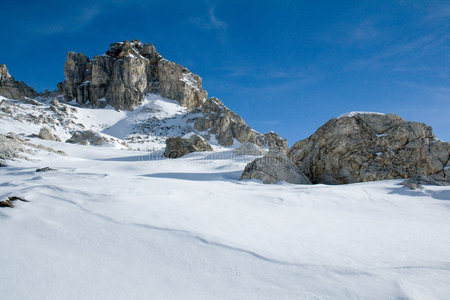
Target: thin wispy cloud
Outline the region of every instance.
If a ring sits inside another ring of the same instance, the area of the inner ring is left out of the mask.
[[[198,28],[205,31],[214,30],[224,31],[227,29],[228,25],[225,21],[221,20],[216,14],[216,11],[217,3],[209,3],[207,7],[207,11],[201,16],[190,17],[189,22]]]
[[[90,24],[94,19],[102,13],[101,7],[94,6],[89,7],[84,7],[77,9],[71,10],[71,14],[61,17],[53,19],[49,19],[46,21],[31,29],[35,33],[48,35],[69,32],[75,32],[80,31]]]

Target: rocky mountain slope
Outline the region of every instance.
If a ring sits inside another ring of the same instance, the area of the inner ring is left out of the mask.
[[[287,142],[274,132],[262,134],[251,129],[240,116],[231,111],[217,98],[207,98],[207,93],[202,87],[202,78],[182,66],[164,59],[155,49],[152,44],[145,44],[135,40],[111,44],[105,54],[96,56],[91,60],[82,53],[69,52],[64,68],[66,80],[58,85],[58,92],[39,94],[21,82],[15,81],[9,74],[4,64],[1,68],[0,95],[4,95],[1,105],[0,118],[30,125],[25,134],[37,134],[43,126],[51,127],[63,140],[67,140],[76,132],[91,130],[107,136],[107,140],[140,149],[158,150],[164,147],[165,140],[170,137],[182,136],[191,132],[198,134],[205,138],[213,145],[229,147],[249,143],[268,148],[277,148],[287,152]]]

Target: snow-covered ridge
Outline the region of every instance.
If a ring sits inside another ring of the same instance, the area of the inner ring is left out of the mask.
[[[357,111],[354,111],[350,112],[344,113],[339,116],[338,115],[338,120],[339,118],[348,117],[353,117],[359,115],[386,115],[383,113],[377,112],[373,112]]]

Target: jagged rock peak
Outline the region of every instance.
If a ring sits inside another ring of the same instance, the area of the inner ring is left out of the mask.
[[[200,107],[207,98],[207,92],[202,89],[202,80],[200,76],[192,73],[186,68],[163,58],[156,50],[152,44],[147,44],[134,40],[115,43],[111,44],[107,52],[103,55],[96,56],[91,60],[82,53],[69,52],[64,68],[66,80],[58,85],[58,88],[68,100],[76,99],[79,104],[89,103],[96,106],[99,99],[105,98],[108,103],[117,109],[132,110],[144,100],[145,93],[159,93],[163,97],[177,101],[182,105],[190,109]]]
[[[30,87],[21,81],[16,81],[9,73],[7,68],[5,64],[0,64],[0,95],[1,95],[7,98],[16,99],[23,99],[27,97],[31,98],[40,95],[31,87]]]
[[[3,80],[11,77],[5,64],[0,64],[0,80]]]

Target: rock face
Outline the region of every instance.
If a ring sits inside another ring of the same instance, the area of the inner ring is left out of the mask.
[[[340,184],[368,181],[409,178],[419,175],[431,176],[445,180],[449,180],[450,176],[449,160],[450,156],[450,144],[437,140],[433,134],[431,127],[422,123],[406,121],[394,114],[357,113],[330,120],[307,139],[295,143],[289,152],[289,156],[301,170],[313,183]]]
[[[217,98],[214,97],[209,99],[202,105],[201,109],[202,117],[196,118],[194,125],[194,129],[214,135],[219,144],[225,146],[231,146],[235,139],[241,143],[245,143],[249,142],[261,146],[275,147],[277,145],[282,145],[283,151],[287,146],[287,142],[277,134],[272,132],[265,135],[263,135],[251,129],[240,116],[230,110]]]
[[[0,95],[1,95],[7,98],[16,99],[25,99],[25,97],[35,97],[39,95],[34,89],[28,86],[22,81],[16,81],[9,73],[7,69],[6,65],[2,64],[0,66]]]
[[[69,52],[64,68],[66,80],[58,85],[58,90],[63,93],[67,100],[76,99],[79,104],[89,103],[96,105],[103,97],[112,106],[117,109],[132,110],[144,100],[145,93],[160,93],[162,97],[175,100],[187,108],[197,108],[207,99],[207,92],[202,89],[202,81],[200,76],[194,74],[184,67],[166,60],[157,52],[152,44],[144,44],[136,40],[119,43],[111,44],[109,49],[104,55],[96,56],[91,60],[82,53]]]
[[[65,141],[68,143],[80,144],[85,145],[100,145],[104,144],[107,140],[98,133],[90,130],[86,130],[88,131],[78,131],[74,132],[71,138]]]
[[[166,147],[164,152],[164,156],[170,158],[177,158],[193,152],[212,151],[213,150],[209,143],[203,138],[196,134],[192,134],[191,136],[168,138],[166,141]]]
[[[275,150],[270,150],[264,157],[256,159],[245,167],[244,171],[240,179],[260,179],[263,183],[268,184],[279,183],[277,182],[283,181],[295,184],[310,184],[311,182],[291,160],[287,156],[283,151]]]

